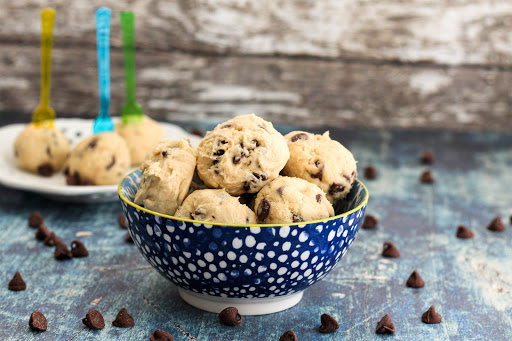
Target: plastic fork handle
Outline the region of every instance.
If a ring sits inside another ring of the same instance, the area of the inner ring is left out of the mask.
[[[41,71],[40,98],[40,105],[46,108],[49,104],[51,84],[51,59],[52,39],[55,13],[54,9],[46,8],[41,11],[41,22],[42,26],[41,41]]]
[[[135,104],[135,68],[134,45],[134,16],[133,12],[127,11],[122,11],[121,14],[121,19],[123,38],[124,61],[125,63],[126,91],[126,99],[127,103],[131,104]]]
[[[110,81],[109,42],[110,30],[111,10],[105,7],[101,7],[96,12],[97,49],[99,84],[100,106],[100,116],[107,116],[108,114],[110,97]]]

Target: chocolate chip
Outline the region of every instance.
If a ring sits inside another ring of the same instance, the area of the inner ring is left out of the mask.
[[[296,335],[293,330],[289,330],[282,334],[279,340],[280,341],[298,341],[298,339]]]
[[[267,219],[270,213],[270,207],[271,207],[270,203],[267,199],[263,199],[260,203],[257,212],[257,217],[259,222],[265,222]]]
[[[425,150],[421,156],[420,159],[421,163],[426,164],[432,164],[434,159],[433,160],[433,155],[431,151],[429,150]]]
[[[457,238],[466,239],[470,239],[474,237],[474,235],[473,231],[466,226],[464,225],[460,225],[457,227],[456,236]]]
[[[79,240],[73,240],[71,244],[71,252],[72,256],[77,258],[86,257],[90,254],[89,253],[87,249],[83,243]]]
[[[29,215],[28,220],[28,225],[33,228],[36,228],[43,224],[43,220],[42,215],[38,212],[33,212]]]
[[[39,311],[33,311],[31,315],[29,321],[29,325],[32,330],[37,331],[43,331],[47,330],[47,321],[44,315]]]
[[[50,232],[50,234],[45,238],[44,243],[47,246],[54,246],[59,242],[61,242],[61,240],[59,237],[58,238],[54,232]]]
[[[338,323],[333,317],[325,313],[321,315],[321,325],[318,329],[320,333],[329,333],[333,332],[340,327]]]
[[[249,191],[250,189],[250,182],[245,181],[243,184],[243,190],[245,191]]]
[[[371,179],[375,179],[377,176],[377,170],[371,165],[364,168],[364,174],[365,178],[371,180]]]
[[[239,156],[233,157],[233,161],[231,161],[235,164],[241,163],[240,162],[241,160],[247,156],[242,152]]]
[[[502,222],[500,217],[496,217],[491,221],[487,227],[488,230],[495,232],[500,232],[505,230],[505,226],[504,225]]]
[[[335,193],[343,192],[345,188],[345,186],[341,184],[339,184],[333,183],[330,187],[328,191],[329,194],[332,195],[337,194]]]
[[[361,227],[364,229],[370,229],[375,228],[378,224],[378,219],[374,216],[370,214],[365,215],[365,216]]]
[[[118,217],[118,223],[121,228],[126,229],[127,229],[127,225],[126,220],[124,214],[120,214]]]
[[[381,334],[391,334],[395,333],[395,328],[391,318],[388,313],[381,318],[381,319],[378,323],[376,329],[376,333]]]
[[[130,243],[134,243],[134,242],[129,232],[127,232],[124,239],[125,239],[125,242]]]
[[[89,328],[95,330],[104,329],[105,325],[104,319],[102,315],[98,310],[93,309],[88,311],[85,318],[82,319],[82,322]]]
[[[384,241],[382,255],[383,257],[392,258],[396,258],[400,256],[400,252],[399,251],[393,243],[389,241],[386,241],[385,243]]]
[[[323,174],[323,169],[325,168],[321,167],[318,172],[314,174],[310,173],[310,175],[312,178],[316,178],[320,180],[322,180]]]
[[[284,186],[282,186],[280,187],[275,191],[281,196],[283,196]]]
[[[435,311],[435,307],[433,304],[427,311],[422,314],[422,322],[428,324],[436,324],[441,323],[442,319],[441,315]]]
[[[416,270],[414,270],[407,280],[406,284],[408,287],[415,288],[420,288],[424,286],[425,284],[423,280],[419,274]]]
[[[26,284],[21,275],[19,272],[16,272],[15,274],[8,284],[8,289],[12,291],[22,291],[26,289]]]
[[[295,142],[299,140],[308,140],[309,137],[308,134],[304,133],[299,133],[291,137],[291,142]]]
[[[432,170],[426,170],[421,174],[420,179],[420,181],[423,183],[434,183],[435,181],[435,180],[431,171]]]
[[[316,199],[317,203],[321,203],[322,199],[322,195],[321,194],[317,194],[316,197]]]
[[[122,308],[117,315],[115,320],[112,323],[114,326],[122,328],[127,328],[131,327],[135,324],[132,316],[128,314],[127,310],[126,308]]]
[[[197,135],[195,136],[203,137],[204,135],[204,133],[202,129],[198,127],[194,127],[192,130],[192,134]]]
[[[172,335],[165,331],[160,329],[154,330],[150,337],[150,341],[174,341],[174,339]]]
[[[222,310],[219,314],[219,318],[222,323],[229,326],[234,326],[238,325],[242,322],[243,318],[242,317],[239,313],[237,308],[235,307],[229,307]]]
[[[116,161],[115,155],[112,155],[112,158],[110,163],[106,166],[106,170],[109,170],[110,169],[115,165]]]
[[[254,145],[255,144],[256,147],[259,147],[260,145],[260,143],[256,140],[255,139],[251,141]]]
[[[92,149],[96,147],[98,142],[98,138],[95,138],[91,140],[88,145],[89,146],[87,147]]]
[[[214,156],[220,156],[224,154],[226,152],[222,149],[220,149],[213,153]]]
[[[75,186],[80,184],[80,177],[78,172],[76,172],[73,174],[69,174],[69,169],[66,177],[66,181],[67,185]]]
[[[164,158],[167,157],[168,153],[167,151],[162,151],[162,153],[161,153]]]
[[[55,243],[56,247],[54,251],[54,257],[58,260],[67,260],[72,258],[72,254],[65,243],[61,241]]]
[[[49,177],[53,174],[54,170],[53,166],[49,163],[47,162],[38,166],[37,170],[38,174],[45,177]]]
[[[298,215],[294,214],[293,213],[292,219],[293,223],[303,222],[304,221],[303,218]]]
[[[43,241],[50,235],[50,232],[45,224],[43,222],[38,228],[35,235],[36,239]]]
[[[231,124],[226,124],[222,126],[221,125],[221,129],[227,128],[231,127]]]
[[[223,140],[219,140],[217,143],[218,147],[219,146],[223,144],[227,144],[227,141]]]

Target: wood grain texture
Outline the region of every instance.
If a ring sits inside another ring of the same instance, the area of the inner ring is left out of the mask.
[[[39,196],[2,187],[0,199],[0,229],[2,236],[0,247],[0,276],[4,281],[0,303],[0,340],[147,340],[154,329],[161,328],[173,334],[176,341],[252,340],[275,341],[286,330],[293,329],[301,340],[376,340],[375,325],[386,312],[392,317],[397,331],[393,340],[512,340],[512,227],[505,218],[507,230],[500,233],[489,232],[485,227],[494,216],[511,216],[512,156],[512,135],[491,133],[482,134],[445,132],[333,129],[330,134],[354,152],[360,170],[371,162],[378,170],[377,180],[365,181],[371,195],[366,213],[376,215],[380,222],[376,230],[361,230],[348,253],[327,277],[307,290],[302,301],[296,306],[284,312],[263,316],[246,316],[241,326],[233,328],[220,325],[216,314],[202,312],[185,304],[179,297],[176,288],[147,264],[134,246],[123,242],[125,231],[117,227],[117,216],[121,210],[119,204],[98,204],[82,205],[53,202]],[[29,213],[35,210],[41,211],[48,226],[67,242],[73,240],[79,231],[90,231],[92,235],[81,238],[91,252],[88,258],[57,262],[53,257],[52,250],[34,239],[34,230],[26,226]],[[432,185],[421,185],[418,179],[424,167],[418,163],[418,157],[425,148],[430,148],[436,157],[432,170],[437,182]],[[80,321],[91,308],[99,309],[105,317],[106,329],[90,332]],[[37,308],[48,318],[48,330],[41,334],[29,332],[28,315]],[[328,313],[339,321],[340,329],[333,334],[323,335],[317,332],[321,313]],[[119,329],[110,325],[121,307],[126,307],[137,323],[131,329]],[[433,303],[443,318],[442,324],[428,325],[421,323],[421,315]],[[11,292],[5,287],[15,271],[20,271],[27,284],[27,291]],[[385,259],[379,255],[385,240],[392,240],[402,253],[399,259]],[[406,288],[404,281],[415,268],[427,283],[423,289]],[[456,225],[463,223],[475,231],[474,240],[460,240],[455,237]]]

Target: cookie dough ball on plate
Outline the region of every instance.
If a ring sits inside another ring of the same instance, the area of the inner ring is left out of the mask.
[[[123,177],[127,172],[130,165],[130,156],[126,142],[117,134],[112,132],[108,132],[91,136],[78,143],[73,149],[70,154],[66,169],[68,185],[110,185],[119,183]]]
[[[140,166],[145,157],[151,150],[164,136],[164,132],[159,123],[144,115],[140,122],[134,122],[126,123],[120,122],[116,124],[115,129],[118,134],[124,139],[128,146],[131,158],[131,164],[134,166]]]
[[[196,152],[187,139],[172,140],[165,138],[156,145],[146,157],[141,166],[142,174],[139,189],[135,197],[134,202],[150,210],[169,215],[173,215],[188,193],[196,164]]]
[[[295,131],[285,135],[290,152],[290,157],[282,173],[287,176],[302,178],[317,185],[327,194],[327,197],[333,204],[335,200],[344,198],[350,191],[357,175],[356,162],[351,152],[338,142],[330,138],[328,131],[322,135],[317,135],[299,131]]]
[[[209,188],[225,188],[230,195],[239,195],[243,193],[256,193],[266,184],[277,177],[289,158],[289,151],[284,138],[278,131],[273,128],[272,124],[252,114],[239,116],[217,126],[214,130],[207,133],[200,143],[197,150],[198,155],[197,170],[200,177]]]
[[[17,137],[14,143],[14,154],[19,167],[28,171],[37,173],[43,176],[50,176],[61,169],[65,162],[69,152],[69,142],[62,132],[55,127],[37,127],[30,123]]]
[[[181,206],[176,212],[175,216],[177,217],[209,222],[215,222],[229,224],[256,224],[256,218],[255,213],[245,205],[241,204],[238,198],[230,195],[223,189],[204,189],[195,191],[184,200]]]
[[[271,182],[261,189],[256,197],[255,206],[258,223],[266,224],[289,223],[296,223],[317,220],[330,217],[334,215],[334,210],[330,202],[326,199],[326,195],[318,186],[300,178],[288,177],[281,176]]]

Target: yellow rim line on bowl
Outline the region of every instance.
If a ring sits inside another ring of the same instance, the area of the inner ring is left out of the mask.
[[[356,179],[365,190],[366,194],[364,198],[362,203],[355,208],[342,214],[331,217],[318,220],[304,222],[285,224],[228,224],[222,223],[201,221],[182,218],[177,217],[163,214],[147,209],[134,203],[124,196],[122,192],[122,184],[129,176],[137,171],[137,170],[133,172],[126,175],[121,181],[118,186],[118,194],[121,199],[127,204],[135,208],[150,214],[165,218],[170,219],[198,224],[213,225],[217,226],[240,227],[274,227],[289,226],[302,225],[325,222],[337,219],[342,217],[347,216],[359,210],[366,205],[369,199],[369,193],[366,187],[360,180]]]

